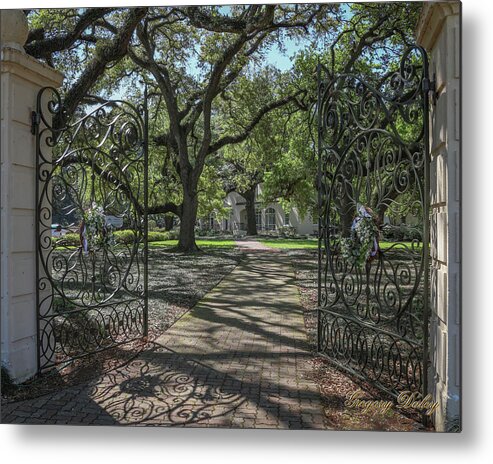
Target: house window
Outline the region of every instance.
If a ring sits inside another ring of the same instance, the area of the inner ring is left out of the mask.
[[[262,226],[262,213],[260,209],[256,209],[255,212],[255,219],[257,228],[261,228]]]
[[[290,213],[288,212],[284,214],[284,226],[290,226]]]
[[[275,230],[276,226],[276,213],[274,209],[272,208],[267,208],[265,213],[265,217],[266,227],[265,225],[266,230]]]

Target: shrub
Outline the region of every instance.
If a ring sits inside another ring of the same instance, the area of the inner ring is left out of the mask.
[[[179,238],[179,231],[177,230],[172,230],[168,232],[170,238],[168,239],[172,240],[175,240]]]
[[[153,231],[157,229],[158,228],[157,223],[154,219],[149,219],[148,222],[148,229],[149,231]]]
[[[131,230],[123,230],[115,232],[115,238],[118,243],[126,243],[124,244],[132,243],[135,239],[135,233]],[[168,232],[150,231],[148,233],[148,242],[165,241],[170,240],[170,235]]]
[[[382,238],[387,241],[398,242],[404,241],[421,240],[422,238],[422,230],[420,225],[413,226],[403,225],[395,226],[389,225],[385,225],[382,229]]]
[[[280,226],[278,229],[279,236],[282,237],[288,238],[291,237],[295,237],[296,233],[296,231],[294,227],[290,226]]]
[[[68,233],[61,237],[52,237],[52,241],[58,246],[60,247],[67,246],[80,246],[80,235],[76,233]]]
[[[164,241],[178,239],[178,231],[148,231],[148,242]],[[52,239],[53,243],[60,247],[65,246],[80,246],[80,238],[79,234],[73,233],[69,233],[60,238],[54,237]],[[114,239],[117,244],[132,244],[135,239],[135,232],[130,229],[125,229],[113,232]]]
[[[126,230],[121,230],[113,232],[116,243],[130,244],[134,242],[135,238],[135,232],[129,229],[124,229]]]
[[[167,232],[150,231],[149,233],[148,231],[148,242],[150,242],[165,241],[170,240],[170,234],[171,233]]]
[[[208,232],[208,229],[204,229],[197,227],[195,227],[195,235],[198,236],[207,236]]]

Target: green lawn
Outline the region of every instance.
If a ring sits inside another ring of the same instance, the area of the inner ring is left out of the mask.
[[[263,244],[269,246],[273,248],[288,249],[318,249],[318,240],[314,238],[312,239],[279,239],[273,238],[271,239],[259,239],[258,241]],[[379,245],[382,250],[386,250],[396,243],[392,242],[380,241]],[[411,242],[399,242],[398,246],[402,247],[404,245],[411,246]]]
[[[257,239],[261,243],[272,248],[279,249],[312,249],[314,250],[318,248],[318,240],[314,238],[312,239],[287,239],[267,238]],[[210,238],[205,239],[200,239],[196,240],[196,244],[201,248],[215,248],[235,248],[237,243],[233,240]],[[168,248],[176,246],[178,244],[178,240],[167,240],[165,241],[161,241],[149,242],[149,248]],[[379,243],[381,249],[385,250],[394,245],[394,242],[387,242],[383,241]],[[411,246],[411,242],[399,242],[398,246],[406,245]],[[78,247],[72,246],[67,246],[66,249],[75,249]]]
[[[210,238],[212,239],[202,239],[196,240],[196,243],[199,248],[215,247],[222,248],[235,248],[236,244],[234,240],[230,240],[218,239]],[[175,246],[178,244],[178,240],[168,240],[166,241],[149,242],[149,247],[167,248]]]
[[[383,242],[379,242],[379,245],[380,249],[385,250],[389,248],[393,245],[396,245],[396,248],[403,248],[403,246],[407,246],[407,247],[411,248],[412,244],[412,242],[389,242],[381,241]],[[416,248],[421,250],[422,246],[420,243]]]
[[[273,248],[292,249],[314,249],[318,248],[318,239],[285,239],[267,238],[265,239],[259,239],[258,241],[263,244],[269,246]]]

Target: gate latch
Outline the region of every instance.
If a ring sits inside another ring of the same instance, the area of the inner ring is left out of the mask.
[[[32,111],[31,114],[31,134],[34,135],[36,134],[36,128],[40,123],[40,115],[36,111]]]

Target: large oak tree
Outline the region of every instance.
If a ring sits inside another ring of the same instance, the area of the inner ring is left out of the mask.
[[[151,213],[163,213],[172,212],[180,217],[180,232],[178,248],[183,251],[196,251],[194,231],[198,208],[198,185],[207,159],[229,145],[243,142],[266,114],[301,99],[304,93],[303,89],[298,89],[281,92],[273,99],[260,106],[239,131],[231,131],[229,127],[220,127],[218,114],[220,101],[237,79],[247,71],[250,64],[261,59],[263,51],[280,37],[281,31],[287,34],[305,32],[317,22],[330,17],[329,10],[338,8],[324,5],[251,5],[232,7],[226,13],[217,7],[195,7],[179,9],[161,8],[154,9],[138,26],[137,33],[140,45],[130,50],[131,59],[152,76],[163,98],[168,116],[168,124],[154,140],[166,153],[172,153],[172,158],[181,183],[182,201],[178,204],[168,202],[151,208]]]
[[[308,112],[316,96],[315,68],[318,62],[331,63],[333,72],[347,72],[377,69],[376,78],[385,74],[386,67],[411,39],[420,4],[396,4],[370,4],[242,5],[227,7],[92,8],[69,10],[41,10],[28,13],[31,29],[26,47],[28,53],[66,72],[67,77],[63,92],[63,105],[69,117],[91,91],[106,95],[127,80],[145,79],[154,97],[150,105],[153,115],[151,123],[151,167],[158,175],[151,174],[151,190],[155,193],[149,213],[172,213],[180,217],[179,250],[196,251],[194,229],[205,179],[212,183],[214,170],[232,145],[253,146],[255,131],[268,114],[290,115],[294,112]],[[252,76],[266,65],[265,54],[273,47],[284,47],[287,39],[302,38],[309,51],[301,54],[293,73],[283,74],[267,98],[259,98],[256,105],[236,91],[241,80]],[[283,192],[279,181],[280,196],[295,196],[297,187],[306,187],[306,178],[295,176],[276,176],[282,180],[291,179],[291,187]],[[126,98],[141,97],[140,86],[134,86]],[[280,161],[270,165],[284,168],[291,163]],[[293,136],[297,137],[295,124],[291,124]],[[306,122],[310,117],[299,117],[297,121]]]

